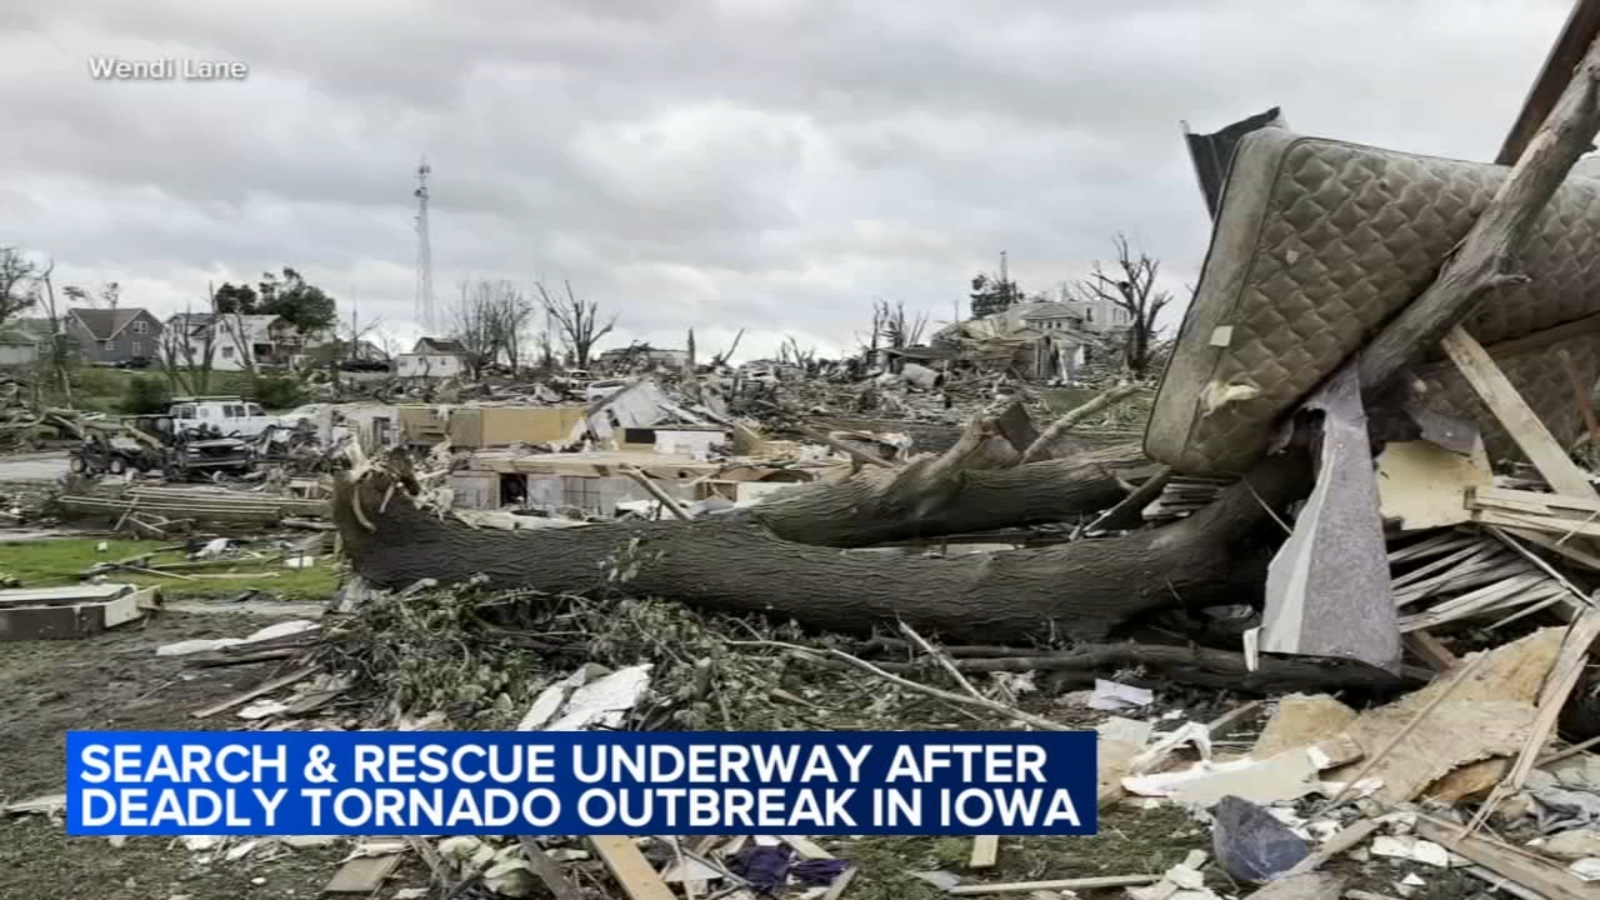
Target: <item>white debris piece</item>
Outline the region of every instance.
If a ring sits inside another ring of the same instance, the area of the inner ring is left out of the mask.
[[[290,636],[319,628],[318,623],[308,620],[291,620],[264,627],[244,638],[196,639],[159,646],[156,651],[157,657],[181,656],[250,644]]]
[[[1371,842],[1371,851],[1373,855],[1390,858],[1411,860],[1439,868],[1449,868],[1451,863],[1449,852],[1442,846],[1436,843],[1407,835],[1400,836],[1378,836]]]
[[[628,711],[632,710],[644,696],[650,681],[651,664],[643,664],[620,670],[574,690],[566,705],[562,718],[543,730],[554,731],[570,731],[583,730],[593,726],[616,727],[622,725]]]
[[[1187,722],[1176,730],[1162,735],[1149,747],[1131,761],[1130,771],[1137,774],[1145,773],[1160,763],[1171,753],[1182,745],[1191,743],[1196,747],[1203,761],[1210,761],[1212,753],[1209,728],[1205,723]]]
[[[264,699],[256,701],[238,711],[237,716],[242,719],[249,720],[257,720],[284,714],[290,707],[289,703],[279,700]]]
[[[1089,708],[1102,711],[1120,711],[1141,708],[1149,705],[1154,701],[1153,691],[1102,679],[1096,679],[1094,691],[1088,704]]]
[[[1590,857],[1573,862],[1568,867],[1567,871],[1581,880],[1587,882],[1600,881],[1600,858]]]

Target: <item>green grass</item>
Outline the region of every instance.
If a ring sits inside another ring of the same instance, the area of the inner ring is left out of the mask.
[[[143,370],[129,370],[84,366],[74,373],[74,405],[79,409],[115,414],[123,414],[122,404],[127,394],[129,382],[138,377],[153,378],[165,384],[168,379],[158,366]],[[205,393],[215,395],[235,395],[254,400],[255,381],[248,371],[212,371]]]
[[[152,553],[155,564],[184,561],[186,557],[182,551],[162,550],[172,543],[140,540],[106,540],[107,550],[99,552],[99,539],[69,538],[0,543],[0,573],[16,577],[26,588],[74,584],[80,580],[80,573],[98,564],[117,561],[141,554]],[[268,590],[288,599],[323,600],[338,587],[341,575],[330,563],[329,557],[318,555],[316,565],[309,569],[285,569],[278,563],[244,561],[239,564],[180,571],[189,576],[247,573],[252,577],[207,578],[186,579],[147,575],[125,571],[107,573],[107,579],[145,586],[156,585],[172,596],[208,596],[233,595],[249,589]]]

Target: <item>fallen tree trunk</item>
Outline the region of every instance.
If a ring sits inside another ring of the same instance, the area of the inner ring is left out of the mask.
[[[965,438],[943,456],[922,458],[895,470],[863,470],[847,481],[804,486],[778,493],[738,515],[766,528],[782,540],[828,547],[862,547],[887,542],[1055,522],[1108,509],[1129,493],[1115,470],[1145,461],[1141,446],[1133,443],[1010,468],[970,468],[954,460],[966,458],[962,452],[969,439]]]
[[[826,549],[783,540],[760,521],[720,517],[690,522],[667,521],[518,531],[479,530],[419,508],[405,496],[389,497],[393,477],[379,470],[337,487],[333,510],[355,571],[380,587],[403,588],[427,576],[449,584],[483,574],[491,586],[534,589],[551,593],[594,594],[615,588],[639,596],[656,596],[710,611],[771,614],[817,628],[856,632],[899,619],[924,633],[1006,642],[1069,637],[1098,640],[1118,626],[1151,611],[1184,604],[1211,605],[1259,594],[1270,547],[1282,539],[1269,511],[1303,495],[1310,480],[1306,456],[1299,453],[1264,460],[1249,477],[1199,513],[1175,525],[1108,540],[1082,541],[1053,547],[941,559],[893,557],[882,552]]]

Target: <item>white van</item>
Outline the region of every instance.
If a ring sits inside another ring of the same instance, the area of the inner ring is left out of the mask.
[[[172,405],[169,412],[175,428],[181,432],[207,427],[215,428],[224,437],[254,438],[267,430],[280,424],[278,417],[268,415],[259,404],[236,397],[178,398]]]

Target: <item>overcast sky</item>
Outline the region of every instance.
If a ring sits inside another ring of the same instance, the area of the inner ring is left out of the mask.
[[[405,338],[416,335],[413,171],[423,153],[433,166],[431,223],[436,295],[443,311],[464,277],[562,281],[620,316],[617,337],[680,347],[691,324],[703,353],[748,328],[740,357],[771,352],[786,334],[825,353],[852,348],[877,295],[948,322],[974,274],[1008,251],[1013,275],[1029,292],[1081,275],[1120,229],[1160,260],[1174,290],[1196,280],[1210,231],[1178,122],[1206,132],[1278,104],[1295,130],[1403,150],[1481,160],[1493,157],[1571,6],[1569,0],[1340,0],[1307,5],[1260,0],[357,0],[25,0],[0,7],[0,101],[9,119],[0,143],[0,240],[56,259],[58,283],[122,282],[124,302],[167,313],[204,300],[207,281],[249,278],[286,264]],[[110,82],[91,77],[90,57],[237,61],[249,66],[244,81]]]

